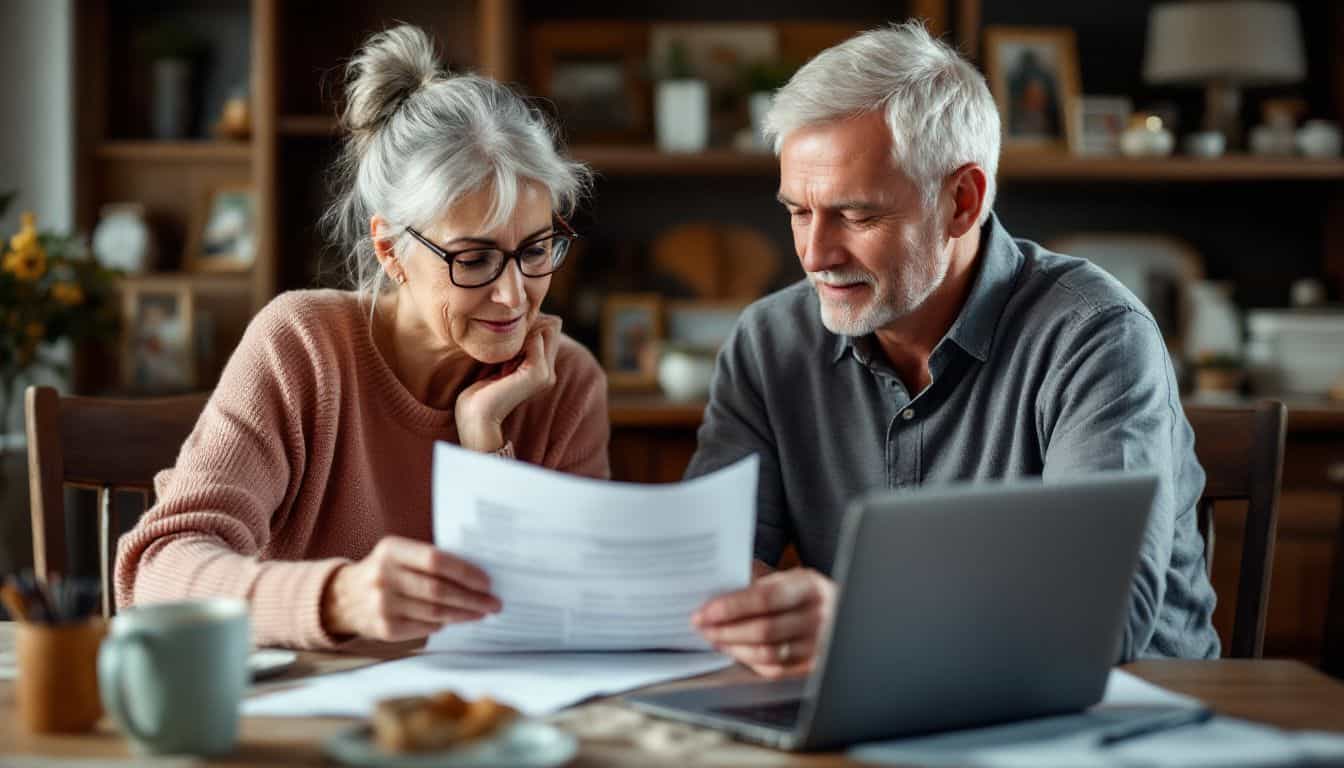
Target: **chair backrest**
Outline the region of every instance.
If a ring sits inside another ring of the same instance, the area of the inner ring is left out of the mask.
[[[1258,658],[1262,655],[1276,528],[1286,429],[1286,407],[1279,401],[1264,401],[1248,407],[1190,406],[1185,411],[1195,433],[1195,451],[1208,479],[1198,507],[1200,529],[1205,538],[1207,565],[1211,573],[1215,548],[1214,502],[1226,500],[1248,501],[1231,643],[1224,655],[1240,658]]]
[[[68,485],[96,491],[100,566],[104,616],[110,616],[114,606],[111,577],[117,522],[113,517],[112,493],[122,491],[138,491],[151,504],[154,474],[175,464],[179,450],[193,428],[208,399],[207,393],[139,400],[62,396],[51,387],[28,387],[25,404],[34,563],[38,577],[45,581],[53,574],[67,572],[64,489]]]

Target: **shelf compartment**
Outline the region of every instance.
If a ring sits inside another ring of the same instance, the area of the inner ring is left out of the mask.
[[[338,131],[338,121],[335,117],[326,115],[286,115],[278,118],[278,131],[283,136],[306,137],[324,137],[335,136]]]

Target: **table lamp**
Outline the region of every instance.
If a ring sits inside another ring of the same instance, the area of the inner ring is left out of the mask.
[[[1204,129],[1224,133],[1229,147],[1241,147],[1240,87],[1287,84],[1304,79],[1306,66],[1299,20],[1295,8],[1285,1],[1200,1],[1157,4],[1150,10],[1144,68],[1144,80],[1157,84],[1202,84],[1206,86]]]

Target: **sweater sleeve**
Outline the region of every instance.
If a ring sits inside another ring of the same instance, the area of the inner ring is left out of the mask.
[[[542,462],[545,467],[572,474],[606,480],[610,475],[608,448],[610,429],[608,411],[606,378],[599,364],[585,348],[567,337],[562,336],[562,346],[557,357],[557,381],[547,401],[553,413]]]
[[[282,297],[268,306],[252,321],[174,466],[155,477],[157,502],[119,542],[114,575],[118,606],[203,597],[235,597],[249,602],[255,643],[308,648],[332,647],[337,641],[321,628],[321,594],[334,571],[348,560],[284,561],[261,558],[280,515],[293,502],[305,464],[305,426],[322,422],[316,360],[320,344],[295,321],[301,306]]]

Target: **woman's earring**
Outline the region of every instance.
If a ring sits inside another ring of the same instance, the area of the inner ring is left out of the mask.
[[[404,272],[397,272],[394,278],[395,282],[399,285],[405,285],[407,281],[407,278]]]

